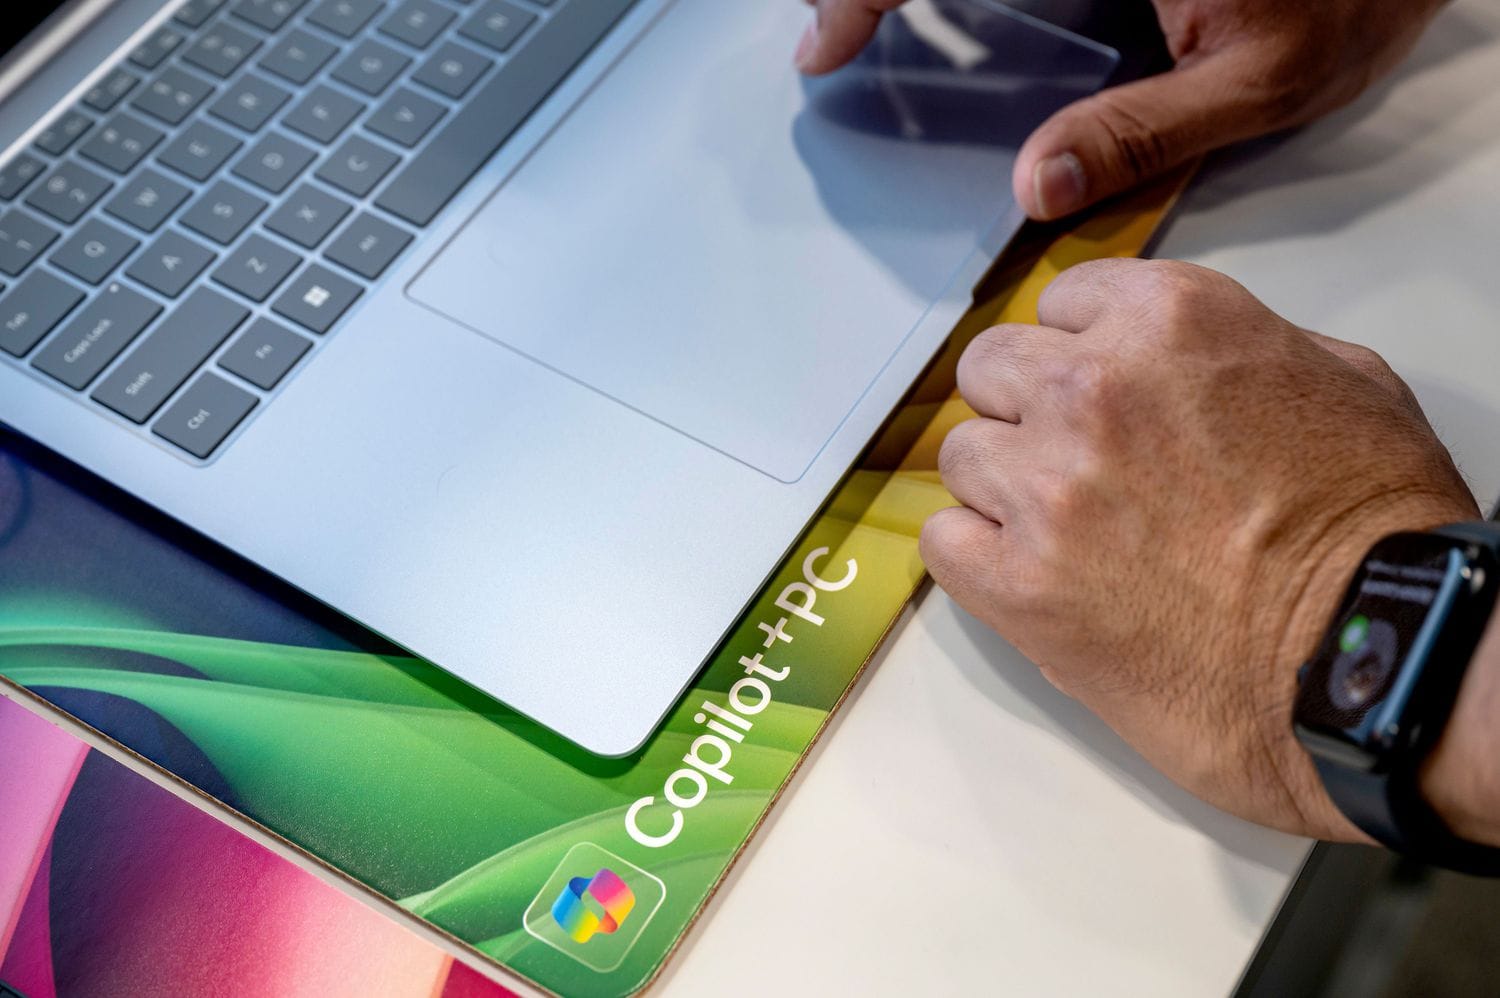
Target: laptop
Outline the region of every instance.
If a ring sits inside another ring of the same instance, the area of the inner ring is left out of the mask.
[[[824,80],[799,78],[789,59],[812,12],[796,0],[78,0],[10,10],[0,83],[0,421],[593,752],[618,757],[641,746],[944,340],[979,278],[1019,225],[1009,179],[1019,141],[1053,110],[1097,88],[1117,65],[1117,53],[986,0],[912,0],[856,64]]]

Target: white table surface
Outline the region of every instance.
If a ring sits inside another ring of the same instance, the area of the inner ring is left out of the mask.
[[[943,593],[930,589],[897,631],[657,987],[667,995],[977,993],[1000,994],[1212,995],[1231,991],[1309,847],[1306,841],[1255,828],[1199,803],[1166,781],[1092,716],[1051,689],[1016,651],[959,610]],[[1298,134],[1220,157],[1199,180],[1157,252],[1226,271],[1296,323],[1379,349],[1412,385],[1484,504],[1500,492],[1500,1],[1461,0],[1445,12],[1398,75],[1349,109]]]

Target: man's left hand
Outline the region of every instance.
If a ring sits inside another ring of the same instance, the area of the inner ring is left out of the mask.
[[[1062,691],[1082,701],[1170,777],[1195,794],[1242,817],[1301,834],[1360,842],[1364,837],[1336,810],[1292,733],[1291,710],[1297,667],[1311,652],[1366,549],[1383,535],[1477,517],[1475,501],[1405,385],[1369,350],[1304,331],[1274,314],[1231,279],[1201,268],[1172,262],[1102,261],[1068,270],[1044,293],[1037,326],[1002,326],[984,333],[968,348],[959,370],[959,389],[980,417],[954,429],[943,447],[940,469],[961,506],[934,515],[922,534],[922,551],[933,576],[962,606],[1011,640]]]

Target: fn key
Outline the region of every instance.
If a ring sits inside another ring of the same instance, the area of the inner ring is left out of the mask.
[[[153,432],[200,459],[206,459],[257,404],[257,398],[214,374],[205,373],[192,384],[152,427]]]

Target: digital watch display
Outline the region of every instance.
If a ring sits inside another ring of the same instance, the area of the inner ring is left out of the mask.
[[[1310,753],[1334,802],[1360,829],[1388,846],[1428,860],[1474,872],[1500,873],[1500,852],[1457,840],[1420,796],[1417,780],[1421,762],[1444,731],[1469,663],[1488,624],[1500,584],[1500,525],[1460,524],[1425,533],[1392,534],[1374,546],[1355,575],[1315,655],[1301,670],[1293,720],[1297,736]]]

